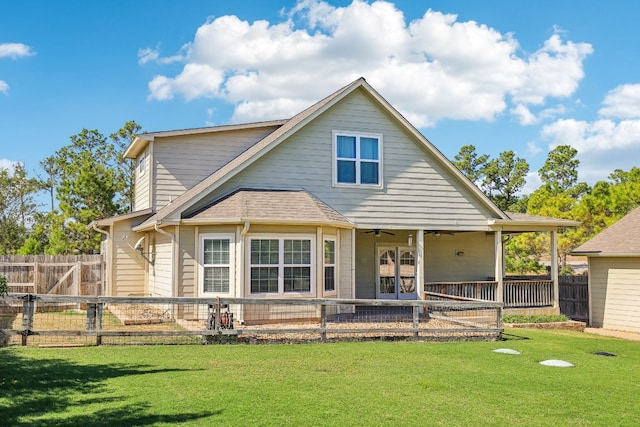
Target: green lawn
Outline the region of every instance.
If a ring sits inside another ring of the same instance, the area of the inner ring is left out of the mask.
[[[565,331],[514,330],[506,331],[506,341],[438,343],[418,342],[367,342],[285,345],[131,346],[54,349],[13,347],[0,350],[0,425],[77,426],[214,425],[393,426],[419,425],[574,426],[636,426],[640,421],[640,343]],[[546,359],[560,359],[575,363],[575,368],[542,367],[538,362]],[[498,348],[517,349],[522,355],[497,354],[491,351]],[[616,353],[617,357],[594,356],[597,351]]]

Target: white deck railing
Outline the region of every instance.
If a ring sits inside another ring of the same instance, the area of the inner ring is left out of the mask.
[[[503,280],[504,307],[546,307],[553,306],[554,302],[553,288],[553,280],[538,279],[533,280]],[[431,292],[458,297],[468,298],[491,301],[497,301],[497,281],[463,281],[461,282],[431,282],[425,283],[425,292]]]

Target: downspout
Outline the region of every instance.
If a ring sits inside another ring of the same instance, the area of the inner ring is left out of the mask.
[[[90,225],[93,230],[102,234],[106,236],[106,240],[108,244],[106,248],[107,254],[105,254],[105,270],[103,276],[105,279],[105,289],[103,289],[103,294],[111,295],[110,284],[111,286],[111,269],[110,254],[111,236],[109,232],[104,230],[100,229],[95,221],[91,221]]]
[[[174,259],[175,249],[174,250],[175,242],[175,235],[163,230],[159,228],[159,224],[157,221],[154,226],[155,231],[160,234],[170,238],[171,240],[171,268],[170,273],[172,284],[171,288],[172,292],[171,298],[177,295],[177,281],[175,275],[175,266],[176,260]]]

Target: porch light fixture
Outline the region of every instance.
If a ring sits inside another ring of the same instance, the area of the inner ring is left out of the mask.
[[[413,243],[413,236],[414,235],[410,234],[408,236],[408,246],[411,247],[412,247]]]

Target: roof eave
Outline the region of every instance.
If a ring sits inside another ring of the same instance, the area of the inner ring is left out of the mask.
[[[578,256],[595,257],[640,257],[640,251],[630,252],[614,252],[600,251],[594,250],[592,251],[574,251],[570,252],[570,255]]]
[[[216,225],[243,224],[247,222],[252,224],[269,225],[282,225],[305,226],[325,226],[348,229],[355,228],[355,224],[337,221],[319,221],[297,220],[284,219],[280,220],[276,219],[247,218],[237,217],[235,218],[196,219],[183,219],[180,224],[189,225]]]

